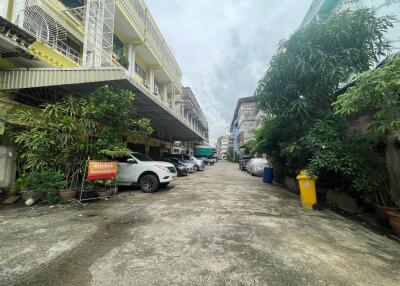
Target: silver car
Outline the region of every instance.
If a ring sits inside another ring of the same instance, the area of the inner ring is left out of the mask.
[[[268,160],[260,158],[254,158],[249,161],[248,162],[246,168],[248,173],[252,175],[253,176],[259,176],[259,177],[263,176],[264,168],[265,167],[271,167],[271,166]]]

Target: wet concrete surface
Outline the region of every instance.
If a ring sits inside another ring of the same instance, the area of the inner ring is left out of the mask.
[[[170,186],[154,194],[144,194],[139,191],[125,192],[117,199],[95,203],[83,208],[76,205],[64,205],[53,208],[41,207],[0,208],[0,285],[400,285],[400,245],[355,223],[328,211],[311,212],[301,208],[298,197],[279,187],[262,184],[260,177],[252,177],[237,169],[237,165],[226,162],[220,162],[204,171],[179,179]]]

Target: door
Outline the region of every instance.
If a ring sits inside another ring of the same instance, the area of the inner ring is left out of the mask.
[[[118,163],[118,169],[117,180],[118,184],[123,185],[129,185],[133,183],[137,183],[135,181],[137,169],[137,163],[133,162],[137,162],[133,157],[129,156],[125,156],[117,159]]]

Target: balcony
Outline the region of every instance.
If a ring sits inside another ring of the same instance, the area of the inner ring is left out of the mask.
[[[344,1],[335,9],[334,14],[339,14],[339,13],[349,9],[357,8],[358,6],[360,1],[358,0],[346,0],[348,1]]]
[[[133,24],[137,34],[152,51],[157,59],[158,63],[166,70],[172,80],[176,85],[180,93],[182,92],[181,81],[182,73],[171,50],[162,35],[155,21],[151,15],[148,9],[142,0],[116,0],[117,5],[123,7],[123,11],[128,17],[131,23]]]

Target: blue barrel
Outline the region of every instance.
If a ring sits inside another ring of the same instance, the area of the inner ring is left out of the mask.
[[[273,182],[274,175],[273,174],[273,168],[269,167],[264,167],[263,178],[263,182],[266,183],[272,184]]]

